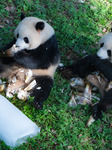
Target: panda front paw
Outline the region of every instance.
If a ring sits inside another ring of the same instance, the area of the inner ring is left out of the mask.
[[[42,110],[43,108],[43,103],[38,101],[34,101],[34,107],[39,110]]]
[[[66,66],[58,66],[58,71],[60,72],[66,69]]]
[[[63,78],[68,79],[70,79],[74,77],[78,77],[77,76],[74,72],[74,70],[76,69],[72,68],[72,66],[60,66],[62,67],[58,67],[57,71],[59,71],[57,72],[63,76]]]
[[[97,104],[93,105],[93,117],[96,121],[97,120],[102,118],[102,109],[100,107],[99,103],[95,103]]]

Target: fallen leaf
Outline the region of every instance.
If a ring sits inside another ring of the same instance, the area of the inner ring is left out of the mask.
[[[48,110],[48,112],[51,112],[51,110]]]
[[[5,9],[6,10],[10,12],[10,11],[14,11],[15,9],[16,8],[12,6],[12,7],[7,6]]]
[[[52,129],[51,131],[52,133],[56,133],[56,131]]]
[[[85,3],[85,0],[78,0],[79,3]]]
[[[8,11],[11,9],[8,7],[8,6],[4,9]]]
[[[83,50],[82,54],[86,54],[87,53],[86,50]]]
[[[74,95],[73,93],[71,97],[71,98],[68,104],[69,107],[76,107],[77,105]]]
[[[89,127],[95,120],[92,115],[91,115],[87,122],[87,127]]]
[[[101,133],[103,129],[103,125],[101,126],[100,127],[98,130],[99,133]]]
[[[103,32],[106,32],[106,28],[105,29],[104,27]]]
[[[8,25],[10,21],[9,20],[9,19],[6,19],[5,21]]]
[[[98,33],[97,35],[101,37],[102,37],[102,33]]]
[[[68,146],[68,149],[72,149],[74,147],[72,146]]]
[[[0,25],[0,28],[4,28],[4,25]]]
[[[82,142],[85,142],[89,140],[89,137],[87,137],[83,139]]]
[[[82,135],[83,134],[79,134],[78,137],[80,138]]]
[[[102,142],[105,143],[104,139],[102,139]]]
[[[89,7],[92,9],[96,9],[96,7],[94,6]]]

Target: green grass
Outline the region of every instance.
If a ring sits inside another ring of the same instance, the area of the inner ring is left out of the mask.
[[[0,3],[0,48],[13,38],[13,31],[19,22],[19,18],[21,11],[25,12],[26,16],[36,16],[43,19],[48,21],[54,28],[56,32],[56,35],[58,40],[61,57],[61,62],[65,64],[71,64],[76,56],[82,56],[86,54],[91,54],[97,52],[97,43],[100,38],[105,34],[109,32],[112,24],[112,4],[111,0],[88,0],[84,3],[77,2],[77,0],[33,0],[35,1],[29,0],[5,0]],[[70,92],[69,81],[65,80],[62,76],[56,73],[53,87],[50,95],[47,101],[45,101],[43,110],[37,110],[30,105],[29,103],[18,100],[15,97],[10,101],[14,104],[26,115],[40,127],[41,127],[41,132],[37,135],[36,139],[28,139],[28,142],[13,150],[33,150],[37,149],[41,150],[66,150],[70,149],[74,150],[108,150],[112,149],[112,111],[108,111],[104,116],[102,121],[99,120],[94,123],[88,128],[86,127],[86,123],[91,113],[89,106],[79,106],[75,108],[69,108],[67,104],[70,98]],[[1,140],[0,142],[0,150],[9,150],[10,148],[5,145]]]

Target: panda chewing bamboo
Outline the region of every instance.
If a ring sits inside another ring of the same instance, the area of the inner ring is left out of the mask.
[[[50,93],[51,89],[53,85],[53,80],[54,74],[58,65],[60,61],[60,57],[59,53],[58,46],[54,30],[48,23],[43,20],[40,19],[35,17],[26,17],[22,12],[21,16],[21,20],[14,32],[15,38],[7,45],[3,49],[3,51],[7,51],[6,52],[9,57],[0,57],[0,78],[7,78],[9,83],[7,87],[6,88],[6,96],[8,97],[12,97],[16,92],[19,99],[28,99],[29,96],[34,97],[34,106],[38,109],[42,109],[43,107],[43,103],[48,97]]]
[[[59,72],[66,74],[68,71],[71,77],[77,76],[81,78],[86,78],[87,76],[90,83],[94,82],[90,79],[92,76],[91,74],[96,71],[99,71],[102,75],[103,73],[104,78],[106,79],[103,84],[99,85],[97,83],[94,83],[94,85],[96,84],[97,89],[98,88],[101,95],[100,101],[92,106],[93,109],[92,116],[89,121],[88,124],[89,125],[94,121],[98,119],[101,119],[102,115],[102,112],[104,112],[108,110],[108,108],[112,107],[112,30],[111,32],[105,35],[100,39],[99,44],[99,48],[98,52],[94,55],[90,55],[86,56],[79,60],[75,63],[70,66],[66,66],[62,67],[59,68]],[[90,121],[91,120],[93,121]]]

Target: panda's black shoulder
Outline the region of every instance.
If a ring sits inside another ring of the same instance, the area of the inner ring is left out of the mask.
[[[58,64],[60,57],[58,47],[58,45],[55,34],[53,35],[47,40],[38,47],[32,50],[27,50],[27,49],[20,51],[19,52],[15,54],[14,58],[18,63],[22,65],[26,68],[33,69],[45,69],[49,68],[50,65],[53,65]]]
[[[45,48],[45,50],[55,51],[58,52],[58,45],[57,41],[56,36],[54,33],[51,37],[38,47],[41,49],[41,48]],[[53,48],[53,49],[52,50],[52,48]]]
[[[53,35],[46,41],[34,50],[31,51],[31,56],[34,56],[32,57],[39,59],[37,60],[43,61],[43,65],[45,63],[50,63],[54,64],[57,63],[60,57],[59,52],[58,45],[55,33],[54,35]]]

